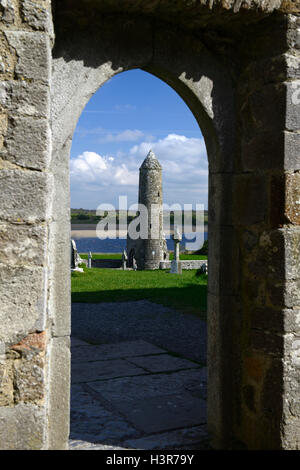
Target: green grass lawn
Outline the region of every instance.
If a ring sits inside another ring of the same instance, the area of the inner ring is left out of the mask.
[[[104,253],[100,254],[92,254],[92,258],[95,259],[122,259],[122,253]],[[80,257],[83,259],[88,259],[88,254],[80,254]]]
[[[107,253],[104,253],[100,254],[92,254],[92,258],[95,259],[121,259],[122,257],[122,253],[111,253],[113,254]],[[180,259],[183,260],[206,260],[208,256],[204,255],[184,254],[180,254]],[[81,258],[84,259],[88,259],[88,254],[80,254]],[[170,260],[174,259],[173,258],[173,253],[170,253]]]
[[[193,313],[205,320],[206,310],[207,280],[207,275],[196,276],[196,270],[184,270],[182,275],[171,274],[166,270],[144,271],[128,271],[109,269],[94,268],[90,269],[84,268],[84,273],[72,273],[72,302],[96,303],[101,302],[113,302],[139,300],[145,299],[189,313]]]

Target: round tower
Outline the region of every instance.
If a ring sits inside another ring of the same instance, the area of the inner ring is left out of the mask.
[[[162,168],[154,153],[150,150],[139,170],[139,204],[143,204],[147,209],[148,217],[143,218],[141,222],[148,225],[144,232],[148,233],[148,239],[140,239],[137,260],[138,269],[158,269],[160,262],[164,260],[166,249],[166,245],[163,230],[163,206],[162,183]]]

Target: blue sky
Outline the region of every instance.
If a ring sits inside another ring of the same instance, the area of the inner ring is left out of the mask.
[[[71,208],[96,209],[99,204],[112,204],[118,208],[118,196],[128,195],[128,204],[136,203],[138,195],[138,170],[150,148],[154,151],[163,168],[163,184],[164,202],[170,205],[175,203],[184,204],[204,204],[207,208],[207,159],[204,141],[196,120],[184,102],[172,88],[151,74],[138,70],[131,70],[117,75],[100,88],[91,99],[83,111],[77,125],[73,138],[71,153]]]

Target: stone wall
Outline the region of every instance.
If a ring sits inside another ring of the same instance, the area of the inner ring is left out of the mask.
[[[207,260],[182,260],[180,261],[182,269],[185,270],[200,269],[203,264],[206,264],[207,266]],[[170,269],[172,261],[161,261],[160,264],[159,268],[162,269]]]
[[[63,396],[52,402],[51,376],[55,374],[55,385],[59,389],[62,382],[68,383],[68,337],[58,338],[54,330],[54,311],[50,305],[49,292],[52,288],[52,253],[50,249],[50,240],[54,183],[51,167],[50,92],[51,68],[51,49],[54,39],[50,0],[1,0],[0,5],[1,22],[0,41],[0,133],[0,168],[1,190],[0,213],[0,344],[1,350],[0,373],[0,449],[42,449],[51,448],[52,434],[55,430],[52,424],[58,408],[69,402],[68,387]],[[65,448],[68,434],[68,415],[65,415],[60,437],[57,443],[57,448]],[[63,373],[56,360],[59,347],[65,356],[61,355]],[[63,280],[68,287],[68,277]]]
[[[92,259],[92,268],[121,268],[122,266],[122,260],[120,259]]]

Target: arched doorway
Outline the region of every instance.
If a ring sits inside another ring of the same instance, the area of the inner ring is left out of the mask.
[[[56,10],[55,22],[56,40],[53,58],[52,103],[52,121],[53,147],[51,170],[54,176],[55,192],[51,238],[53,257],[53,282],[49,296],[56,299],[53,309],[56,328],[53,335],[62,336],[68,334],[69,290],[63,280],[68,278],[69,259],[63,253],[69,239],[69,229],[66,224],[68,209],[68,165],[71,137],[78,118],[87,100],[100,86],[117,73],[137,67],[152,73],[166,82],[184,99],[197,120],[205,138],[208,153],[210,194],[209,203],[210,256],[208,308],[208,422],[213,444],[218,447],[227,447],[241,441],[250,447],[267,448],[278,447],[294,441],[290,430],[286,427],[288,437],[283,438],[280,430],[283,422],[283,387],[284,379],[282,358],[285,353],[282,333],[286,331],[280,320],[278,330],[269,329],[272,320],[264,321],[265,316],[258,313],[275,311],[282,320],[286,315],[284,308],[287,302],[285,273],[273,267],[272,253],[279,251],[283,260],[282,248],[289,236],[296,235],[283,227],[287,219],[298,224],[294,215],[286,211],[281,195],[284,191],[282,180],[285,166],[283,136],[286,123],[282,102],[285,92],[278,88],[263,89],[265,84],[274,85],[270,74],[265,79],[260,72],[264,58],[270,60],[292,47],[285,42],[287,27],[278,15],[246,27],[250,38],[263,38],[260,44],[270,44],[276,36],[273,26],[277,25],[281,32],[274,48],[263,47],[261,51],[249,49],[238,27],[232,36],[228,29],[223,48],[218,33],[213,37],[189,27],[188,15],[179,20],[179,11],[169,19],[167,7],[162,8],[162,16],[150,8],[150,13],[116,11],[110,7],[96,8],[94,21],[83,7],[75,16],[65,3],[64,9]],[[277,129],[280,130],[280,144],[276,149],[276,163],[265,145],[265,137],[277,139]],[[274,376],[277,381],[276,393],[271,404],[267,399]],[[281,114],[275,123],[275,113],[267,114],[275,103],[280,104]],[[239,49],[239,66],[235,61],[231,47]],[[276,79],[281,84],[282,80],[278,64]],[[257,106],[257,102],[268,103],[263,109]],[[259,83],[254,79],[256,70],[259,75]],[[257,159],[252,155],[263,155],[264,159]],[[294,184],[294,174],[287,184]],[[253,370],[258,368],[262,372],[257,375]],[[265,245],[266,234],[271,243]],[[247,84],[245,89],[242,85],[243,77]],[[277,282],[273,289],[272,282],[273,277]],[[63,394],[67,395],[67,382]]]

